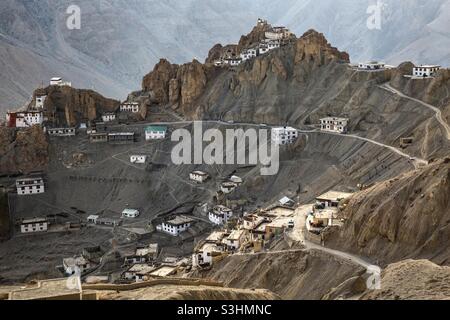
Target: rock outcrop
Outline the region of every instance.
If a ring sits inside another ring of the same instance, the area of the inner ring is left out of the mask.
[[[37,126],[33,126],[33,127],[25,129],[19,131],[11,128],[0,127],[0,174],[9,174],[24,173],[32,171],[45,169],[49,161],[48,144],[46,136],[41,127]]]
[[[94,91],[82,89],[77,89],[70,87],[50,86],[46,88],[36,90],[34,94],[34,99],[38,95],[46,95],[47,97],[44,104],[45,114],[49,120],[56,126],[75,126],[82,121],[93,120],[97,119],[104,112],[111,112],[115,111],[119,108],[120,102],[115,100],[106,98]]]
[[[438,264],[450,265],[450,248],[447,243],[450,238],[450,157],[436,162],[423,169],[408,172],[388,181],[378,183],[373,187],[358,193],[352,197],[342,214],[346,222],[342,228],[329,236],[327,243],[342,250],[348,251],[377,260],[381,264],[387,264],[410,258],[415,259],[428,259]]]

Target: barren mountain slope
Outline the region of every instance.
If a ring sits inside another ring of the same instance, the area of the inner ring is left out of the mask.
[[[450,265],[450,250],[447,242],[450,237],[450,202],[449,198],[450,190],[450,158],[434,162],[425,168],[404,173],[397,178],[378,183],[373,187],[358,193],[351,198],[342,214],[346,221],[343,227],[328,237],[327,243],[331,246],[373,258],[383,265],[410,258],[417,259],[428,259],[440,265]]]

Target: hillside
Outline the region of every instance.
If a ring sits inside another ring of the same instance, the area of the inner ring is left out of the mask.
[[[450,253],[448,245],[448,240],[450,236],[450,202],[448,196],[450,192],[450,158],[435,162],[423,169],[407,172],[393,179],[381,182],[370,188],[359,193],[352,197],[342,215],[346,221],[342,229],[332,233],[327,241],[331,246],[365,256],[371,257],[383,265],[406,259],[428,259],[440,265],[450,265]]]

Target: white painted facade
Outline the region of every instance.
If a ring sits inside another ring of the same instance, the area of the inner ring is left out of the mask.
[[[25,128],[30,127],[34,125],[40,125],[43,123],[44,119],[43,113],[40,111],[25,111],[21,112],[8,112],[6,116],[6,121],[7,119],[8,126],[12,127],[21,128]]]
[[[156,140],[165,139],[167,131],[167,128],[162,126],[150,126],[145,129],[145,133],[146,139],[147,141],[152,140]]]
[[[135,102],[125,102],[120,105],[120,110],[121,112],[125,112],[138,113],[139,111],[139,103]]]
[[[139,210],[135,209],[124,209],[122,213],[122,218],[137,218],[140,214]]]
[[[272,128],[271,133],[271,137],[273,142],[277,143],[279,145],[284,145],[293,143],[298,138],[299,134],[297,130],[297,129],[290,127],[280,127],[276,128]]]
[[[42,109],[44,108],[44,104],[47,96],[45,95],[41,96],[36,96],[35,107],[37,109]]]
[[[173,219],[162,223],[157,229],[173,236],[177,236],[183,232],[185,232],[192,224],[193,220],[183,216],[179,216]]]
[[[232,66],[237,66],[241,64],[242,63],[242,59],[240,57],[238,58],[228,58],[224,59],[224,63],[229,65]]]
[[[66,82],[60,77],[53,77],[50,81],[50,86],[67,86],[71,87],[72,86],[71,82]]]
[[[246,61],[250,59],[255,58],[257,55],[257,50],[256,48],[253,48],[245,50],[240,54],[240,59],[241,57],[242,61]]]
[[[106,113],[102,115],[102,121],[105,122],[110,122],[116,120],[116,114],[114,113]]]
[[[286,27],[280,26],[278,27],[273,27],[271,31],[266,32],[265,35],[266,39],[273,40],[280,40],[288,38],[291,34],[291,32]]]
[[[213,243],[205,242],[192,256],[192,263],[193,267],[206,266],[211,266],[213,263],[213,256],[215,255],[219,255],[223,252],[223,248],[217,244]]]
[[[348,118],[328,117],[320,119],[320,129],[323,131],[339,133],[346,133],[347,131],[349,119]]]
[[[385,69],[385,63],[376,61],[372,61],[370,62],[359,63],[358,65],[358,68],[362,70],[381,70]]]
[[[47,219],[41,218],[37,218],[33,219],[23,220],[21,224],[21,233],[29,233],[44,232],[48,230],[48,227],[49,223]]]
[[[231,182],[225,182],[221,184],[220,189],[224,194],[228,194],[232,192],[236,189],[237,185],[235,183]]]
[[[97,215],[90,215],[89,217],[88,215],[87,221],[88,223],[95,224],[97,223],[97,219],[100,217]]]
[[[231,234],[225,239],[225,243],[227,246],[228,250],[233,251],[238,250],[242,245],[245,239],[245,230],[240,229],[242,230],[233,230]]]
[[[67,136],[75,136],[76,134],[76,129],[74,128],[47,128],[46,130],[49,135],[52,136],[60,136],[58,137]]]
[[[434,76],[437,71],[440,70],[441,66],[437,65],[420,65],[422,66],[414,67],[413,70],[413,76],[420,77],[430,77]]]
[[[214,207],[212,211],[209,212],[209,220],[213,223],[217,225],[223,225],[227,223],[229,219],[233,216],[233,211],[230,209],[224,206],[219,205],[219,206]]]
[[[130,161],[131,163],[140,164],[145,164],[147,159],[147,156],[143,155],[131,155],[130,157]]]
[[[191,173],[190,174],[190,180],[200,183],[204,183],[209,177],[210,176],[206,173],[201,171],[195,171]]]
[[[42,177],[34,177],[32,178],[28,178],[20,179],[16,180],[16,184],[17,194],[20,195],[28,195],[41,194],[45,192],[45,186],[44,181]]]

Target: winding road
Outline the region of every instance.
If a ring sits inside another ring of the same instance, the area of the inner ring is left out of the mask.
[[[391,86],[391,85],[387,83],[385,84],[379,86],[379,87],[390,92],[399,96],[402,98],[410,100],[418,103],[433,111],[437,120],[443,128],[446,134],[447,141],[448,140],[450,140],[450,127],[447,122],[443,119],[441,110],[438,108],[421,100],[408,96],[396,89]]]

